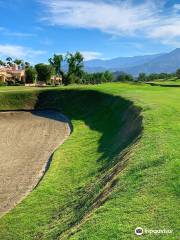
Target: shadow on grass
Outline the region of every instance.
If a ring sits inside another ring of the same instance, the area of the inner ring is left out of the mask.
[[[73,208],[68,211],[73,211],[74,216],[76,216],[73,221],[71,219],[68,223],[69,227],[57,233],[56,237],[63,236],[65,233],[69,235],[68,231],[71,232],[71,228],[76,228],[80,222],[83,222],[87,215],[94,209],[99,207],[105,201],[117,182],[117,177],[120,171],[124,169],[127,164],[127,159],[125,159],[130,146],[140,137],[143,128],[142,121],[141,110],[133,105],[133,102],[120,97],[107,94],[98,91],[86,90],[65,90],[58,90],[46,91],[39,94],[35,109],[51,109],[59,111],[67,116],[71,121],[76,120],[81,120],[92,130],[100,132],[101,136],[98,143],[98,152],[101,153],[101,157],[97,161],[100,165],[98,178],[96,178],[96,182],[89,183],[83,188],[77,189],[76,195],[79,196],[77,203],[72,203]],[[59,211],[55,218],[57,221],[63,217],[64,211],[60,208]],[[51,228],[57,226],[51,223]],[[68,204],[64,209],[69,209]]]
[[[114,157],[134,142],[140,134],[142,130],[142,117],[140,114],[141,110],[133,105],[133,102],[120,97],[107,94],[96,91],[88,90],[54,90],[50,91],[44,91],[39,94],[35,108],[36,109],[50,109],[58,111],[66,115],[71,120],[82,120],[88,126],[93,130],[100,132],[102,135],[99,144],[98,151],[103,155],[96,161],[103,161],[103,169],[105,170],[115,164]],[[37,112],[34,114],[42,114],[43,117],[51,117],[51,114]]]

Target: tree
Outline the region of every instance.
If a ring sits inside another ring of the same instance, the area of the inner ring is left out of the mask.
[[[19,64],[20,66],[23,61],[24,60],[19,59],[15,59],[13,62],[19,66]]]
[[[7,57],[6,60],[8,65],[11,66],[13,65],[12,60],[12,58],[11,57]]]
[[[158,78],[161,79],[165,80],[165,78],[166,80],[168,76],[167,73],[160,73]]]
[[[134,81],[134,79],[132,75],[128,74],[126,74],[126,81]]]
[[[49,62],[53,68],[56,75],[60,77],[62,77],[62,82],[65,83],[65,74],[63,70],[62,69],[62,63],[64,59],[63,60],[63,55],[58,55],[54,54],[53,58],[51,58],[50,57]]]
[[[47,83],[49,83],[53,72],[53,69],[51,65],[47,65],[47,64],[40,63],[40,64],[35,65],[35,68],[37,72],[37,81],[41,81]]]
[[[93,77],[94,79],[94,74],[90,73],[84,72],[82,80],[83,85],[84,84],[90,84],[94,83],[93,79],[94,81]]]
[[[68,64],[68,71],[66,79],[65,85],[67,85],[73,82],[80,83],[81,79],[82,81],[83,73],[83,69],[84,65],[83,62],[84,58],[82,54],[79,52],[74,53],[76,54],[68,53],[67,52],[66,59],[66,60]]]
[[[0,62],[0,66],[5,66],[6,65],[1,59]]]
[[[127,81],[126,80],[126,73],[124,72],[119,72],[117,76],[116,81],[121,82]]]
[[[138,77],[138,81],[143,82],[147,81],[147,77],[145,73],[140,73]]]
[[[91,83],[96,84],[101,84],[101,83],[106,81],[104,75],[104,73],[100,72],[96,72],[98,73],[94,73],[92,77],[93,82]]]
[[[147,80],[148,81],[153,81],[159,78],[158,74],[154,73],[152,73],[148,75]]]
[[[122,72],[121,71],[117,77],[117,80],[115,81],[123,82],[130,81],[134,81],[134,79],[132,75]]]
[[[180,69],[177,69],[176,73],[176,77],[180,79]]]
[[[6,60],[8,62],[12,62],[12,58],[11,57],[7,57]]]
[[[24,61],[20,59],[16,59],[13,61],[18,67],[19,68],[21,67],[24,68]]]
[[[103,73],[105,82],[112,82],[113,80],[113,75],[110,71],[106,71]]]
[[[113,74],[111,72],[107,71],[103,72],[90,73],[84,72],[83,75],[82,80],[81,82],[85,84],[100,84],[104,82],[111,82],[113,79]]]
[[[32,65],[28,62],[26,62],[24,63],[25,69],[30,67]]]
[[[28,83],[35,83],[36,79],[36,77],[37,73],[35,68],[33,67],[29,67],[25,69],[25,82]]]

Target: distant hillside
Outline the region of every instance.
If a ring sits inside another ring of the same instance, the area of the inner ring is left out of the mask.
[[[88,69],[106,69],[117,70],[126,68],[127,66],[129,67],[133,67],[142,64],[146,63],[160,56],[162,56],[162,54],[157,54],[156,55],[134,56],[136,57],[122,57],[116,58],[109,60],[99,60],[99,59],[87,61],[85,63],[85,67]]]
[[[99,59],[88,61],[85,62],[85,69],[89,72],[106,71],[104,70],[117,71],[124,71],[133,75],[137,75],[141,72],[150,73],[156,73],[165,72],[170,73],[176,71],[176,69],[180,67],[180,48],[178,48],[173,51],[169,53],[165,53],[152,55],[139,56],[131,57],[121,57],[109,60],[99,60]]]
[[[159,73],[163,72],[170,73],[174,72],[178,69],[176,68],[180,68],[180,48],[178,48],[171,52],[158,57],[144,64],[137,66],[133,67],[129,67],[124,70],[134,75],[138,75],[140,72],[144,72],[148,74],[151,73]]]

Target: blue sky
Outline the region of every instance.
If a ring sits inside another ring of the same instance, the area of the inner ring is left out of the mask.
[[[22,58],[33,63],[40,62],[46,62],[49,57],[55,53],[62,53],[79,50],[83,53],[86,59],[100,58],[105,59],[122,56],[131,56],[167,52],[172,50],[180,46],[180,2],[177,0],[108,0],[29,0],[0,0],[0,10],[1,14],[0,29],[0,58],[3,59],[7,56]]]

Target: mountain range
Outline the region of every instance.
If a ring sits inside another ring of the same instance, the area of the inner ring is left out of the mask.
[[[179,67],[180,69],[180,48],[178,48],[168,53],[163,53],[159,54],[149,55],[130,57],[120,57],[112,59],[106,60],[97,59],[88,61],[85,61],[85,70],[89,72],[100,72],[108,70],[113,72],[122,71],[134,75],[132,76],[136,76],[140,73],[143,72],[147,74],[154,73],[160,73],[162,72],[171,73],[175,72]]]

